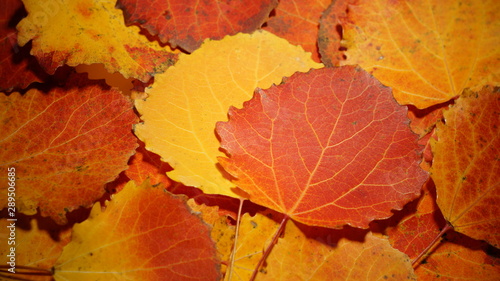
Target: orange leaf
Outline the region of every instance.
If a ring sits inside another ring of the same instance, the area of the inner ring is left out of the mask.
[[[15,274],[8,277],[0,272],[0,280],[19,280],[14,277],[21,276],[20,272],[33,272],[33,270],[22,269],[20,266],[34,267],[40,269],[45,269],[48,274],[62,252],[64,246],[70,242],[71,234],[71,228],[65,226],[63,227],[43,221],[38,221],[25,216],[18,216],[16,222],[8,221],[5,219],[0,220],[0,226],[2,230],[0,237],[5,243],[0,249],[0,259],[1,265],[8,265],[11,269],[10,256],[14,256]],[[53,280],[52,276],[30,276],[29,280],[44,280],[46,281]],[[11,230],[14,228],[6,228],[13,225],[15,226],[15,234],[12,240],[7,240],[10,235],[10,231],[3,231],[7,229]],[[8,241],[16,243],[7,245]],[[15,251],[10,251],[12,247]],[[7,279],[3,279],[4,275]]]
[[[115,1],[101,1],[79,0],[64,2],[57,1],[43,2],[32,0],[24,0],[25,7],[29,14],[16,26],[19,31],[18,40],[21,47],[31,40],[33,46],[31,52],[48,73],[53,74],[57,68],[65,64],[72,66],[83,64],[89,64],[102,63],[107,71],[111,73],[119,72],[126,78],[133,77],[145,82],[157,73],[161,73],[176,61],[176,56],[168,46],[162,47],[156,42],[151,42],[139,33],[139,28],[135,26],[129,27],[124,26],[122,11],[115,8]]]
[[[434,158],[431,173],[437,189],[437,202],[442,211],[444,216],[453,226],[455,230],[476,239],[485,240],[496,247],[500,247],[500,219],[498,215],[498,205],[500,200],[500,92],[498,88],[486,87],[478,92],[466,91],[449,110],[444,113],[445,123],[437,123],[437,141],[431,141]]]
[[[65,248],[55,267],[55,278],[62,280],[206,280],[217,280],[219,274],[214,245],[210,238],[209,229],[199,218],[191,213],[184,199],[169,194],[162,189],[154,188],[147,183],[139,187],[135,186],[133,182],[129,182],[122,191],[115,195],[107,205],[105,211],[101,211],[101,206],[95,205],[88,220],[80,224],[74,226],[72,241]]]
[[[9,91],[15,88],[24,88],[34,82],[41,82],[40,76],[46,76],[39,66],[34,57],[29,56],[29,48],[22,48],[17,45],[17,31],[14,25],[26,15],[23,9],[23,3],[19,0],[4,0],[0,12],[0,41],[0,60],[1,64],[0,73],[0,91],[4,90]]]
[[[237,179],[233,182],[250,195],[250,200],[283,213],[295,220],[306,224],[336,228],[345,224],[365,228],[371,220],[390,217],[392,209],[398,209],[418,195],[421,187],[428,177],[427,173],[420,169],[417,137],[409,130],[406,107],[396,104],[389,90],[363,70],[350,66],[346,67],[312,70],[307,73],[297,73],[280,85],[256,92],[253,99],[245,103],[243,109],[230,108],[229,112],[230,122],[218,122],[217,131],[222,140],[221,147],[226,150],[230,158],[218,158],[223,167]]]
[[[81,206],[89,206],[104,194],[104,184],[113,180],[119,173],[127,168],[127,161],[134,152],[138,142],[131,132],[132,125],[138,120],[133,111],[131,101],[115,90],[109,89],[102,83],[89,82],[84,76],[74,76],[65,89],[57,88],[46,94],[36,89],[31,90],[24,94],[14,93],[9,96],[0,95],[0,103],[2,107],[0,114],[1,130],[3,135],[0,141],[0,168],[6,171],[10,167],[15,167],[16,201],[18,210],[27,214],[34,214],[39,207],[43,216],[49,216],[63,225],[66,221],[65,213]],[[7,185],[0,188],[0,201],[3,207],[7,206]],[[3,173],[0,178],[3,182],[7,182],[7,173]]]
[[[339,230],[335,230],[297,225],[293,222],[288,222],[283,237],[279,239],[266,261],[266,265],[260,269],[255,280],[384,280],[384,276],[393,276],[394,280],[416,279],[410,261],[406,255],[391,247],[386,238],[375,237],[372,233],[361,232],[357,229],[350,228]],[[263,248],[270,243],[271,238],[280,224],[274,220],[275,214],[267,211],[263,213],[257,213],[253,218],[247,214],[242,216],[238,240],[235,251],[235,261],[233,271],[233,280],[249,280],[252,272],[262,255]]]
[[[166,163],[162,162],[159,155],[153,153],[145,149],[144,145],[141,141],[136,153],[130,160],[129,167],[125,172],[125,174],[129,179],[134,180],[137,185],[141,185],[146,179],[149,179],[150,184],[154,186],[162,183],[164,188],[168,188],[170,185],[170,181],[166,174],[167,171],[171,170],[170,166]]]
[[[221,39],[227,35],[234,35],[240,32],[250,33],[258,29],[267,19],[270,12],[278,5],[278,0],[228,1],[199,1],[195,0],[173,1],[153,1],[119,0],[117,6],[124,10],[125,21],[129,24],[138,24],[148,30],[150,34],[157,35],[163,43],[168,43],[175,48],[179,47],[191,53],[200,46],[204,39]]]
[[[415,270],[419,280],[457,280],[497,280],[500,273],[500,260],[499,251],[482,241],[474,240],[449,229],[444,235],[443,240],[430,250],[427,256],[420,261]],[[379,222],[380,225],[397,223],[397,225],[388,228],[387,232],[392,245],[397,249],[405,253],[412,259],[416,258],[440,232],[446,223],[435,202],[435,188],[432,180],[425,185],[423,194],[420,199],[405,206],[402,213],[397,214],[386,221]]]
[[[496,11],[500,10],[500,0],[466,0],[462,1],[448,0],[419,1],[367,0],[353,0],[346,10],[341,10],[338,15],[330,18],[340,21],[343,29],[341,46],[345,50],[346,60],[341,61],[341,65],[359,64],[362,68],[371,73],[385,85],[391,87],[397,101],[401,104],[412,104],[419,108],[424,108],[447,101],[461,94],[464,88],[480,87],[486,84],[500,85],[500,38],[499,34],[500,22]],[[338,35],[334,32],[331,36],[333,42],[338,43]],[[332,49],[334,57],[338,51]]]
[[[275,10],[275,15],[270,18],[263,29],[289,41],[291,44],[303,46],[304,50],[312,54],[312,59],[317,62],[320,62],[317,44],[318,30],[319,20],[322,13],[328,6],[332,0],[281,0],[278,6]]]

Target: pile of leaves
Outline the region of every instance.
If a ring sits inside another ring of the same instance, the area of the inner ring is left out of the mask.
[[[177,1],[5,0],[1,8],[0,131],[1,229],[5,229],[16,218],[15,245],[7,245],[9,234],[0,234],[0,278],[22,280],[416,280],[498,280],[500,273],[500,217],[497,212],[500,201],[500,40],[499,1],[285,0],[232,1]],[[15,167],[15,195],[8,193],[8,169]],[[10,247],[15,247],[15,275],[8,271]]]

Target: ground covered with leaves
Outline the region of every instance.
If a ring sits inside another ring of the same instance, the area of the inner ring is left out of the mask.
[[[499,280],[500,274],[500,86],[500,1],[437,1],[341,0],[175,1],[5,0],[0,11],[0,132],[0,229],[0,280],[459,280]]]

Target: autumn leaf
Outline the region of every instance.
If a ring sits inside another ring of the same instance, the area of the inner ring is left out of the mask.
[[[253,99],[245,103],[243,109],[230,108],[229,113],[229,122],[217,124],[217,131],[221,138],[221,146],[231,158],[219,158],[221,165],[237,179],[233,182],[250,195],[250,200],[285,214],[291,218],[304,224],[336,228],[346,224],[365,229],[371,220],[390,217],[392,209],[401,209],[404,204],[419,195],[421,186],[429,176],[420,169],[417,137],[409,130],[405,107],[399,106],[393,99],[388,88],[383,86],[365,71],[355,67],[312,70],[306,74],[297,73],[281,85],[272,87],[268,90],[258,90]]]
[[[16,26],[19,31],[18,40],[21,47],[32,39],[32,53],[49,74],[53,74],[58,67],[64,64],[75,66],[82,64],[102,63],[110,73],[119,72],[126,78],[133,77],[145,82],[157,73],[161,73],[176,61],[176,55],[167,47],[162,47],[139,34],[139,27],[126,27],[123,22],[123,16],[121,10],[114,8],[115,1],[94,1],[88,0],[43,2],[32,0],[24,0],[24,4],[29,15]]]
[[[392,88],[396,100],[401,104],[412,104],[419,108],[424,108],[447,101],[461,94],[463,89],[474,87],[478,89],[485,84],[499,85],[500,57],[498,31],[500,27],[496,11],[500,10],[500,2],[495,0],[485,1],[474,0],[460,1],[398,1],[382,0],[372,1],[360,0],[351,2],[347,9],[332,17],[324,15],[326,21],[330,19],[340,20],[342,28],[342,40],[340,45],[345,49],[346,60],[341,60],[340,65],[359,64],[362,68],[371,73],[384,84]],[[332,44],[338,44],[338,35],[332,33]]]
[[[117,6],[124,10],[125,19],[128,24],[138,24],[151,34],[157,36],[164,43],[168,43],[175,48],[179,47],[191,53],[198,48],[205,39],[221,39],[227,35],[234,35],[240,32],[250,33],[260,28],[267,19],[270,12],[278,5],[278,0],[230,1],[197,1],[193,0],[175,1],[145,1],[119,0]]]
[[[345,51],[345,47],[341,46],[341,42],[343,34],[341,20],[339,19],[346,17],[347,7],[349,0],[333,0],[327,9],[323,11],[319,22],[318,39],[318,51],[320,54],[321,60],[327,67],[340,66],[340,61],[345,60],[345,55],[343,51]]]
[[[7,275],[7,273],[0,273],[0,280],[15,280],[16,275],[21,276],[20,272],[28,272],[29,270],[20,268],[19,266],[41,269],[45,269],[45,276],[30,276],[30,280],[52,280],[50,274],[50,270],[54,265],[56,261],[61,254],[64,246],[70,242],[71,238],[71,228],[60,228],[56,232],[54,228],[47,230],[51,225],[45,222],[32,219],[23,222],[19,217],[15,222],[4,219],[0,220],[0,226],[2,230],[8,229],[10,231],[2,231],[0,237],[5,244],[0,247],[0,261],[2,265],[9,265],[10,259],[13,255],[15,260],[13,264],[17,265],[16,273]],[[7,240],[11,233],[9,232],[15,228],[15,234],[11,240]],[[40,270],[35,270],[31,269],[31,272],[43,272]],[[25,222],[29,228],[25,229],[23,226]],[[7,245],[7,241],[14,241],[14,243]],[[14,251],[10,252],[13,247]]]
[[[313,62],[302,49],[291,45],[286,41],[264,31],[260,31],[252,34],[240,34],[217,41],[206,41],[201,48],[190,55],[180,55],[178,63],[163,74],[156,76],[154,84],[146,91],[149,96],[146,100],[136,100],[136,106],[144,123],[135,126],[135,133],[146,145],[147,149],[161,156],[163,161],[168,162],[174,170],[167,173],[169,177],[186,185],[197,187],[209,194],[220,194],[235,197],[239,197],[231,189],[234,185],[223,176],[217,163],[217,157],[224,154],[218,150],[220,145],[214,133],[216,121],[227,119],[227,108],[231,105],[240,105],[249,98],[256,87],[265,88],[281,82],[283,76],[288,76],[297,71],[306,71],[313,67],[321,67],[321,65]]]
[[[499,248],[500,234],[500,219],[498,215],[498,208],[500,181],[500,94],[498,88],[486,87],[477,93],[467,89],[451,108],[444,112],[445,123],[437,123],[437,141],[431,141],[434,158],[431,173],[437,189],[437,202],[447,221],[452,224],[455,230],[476,239],[485,240],[494,246]]]
[[[0,60],[1,64],[0,73],[0,91],[9,91],[13,89],[19,89],[27,87],[30,83],[42,81],[39,76],[43,77],[45,73],[36,65],[38,64],[34,58],[29,55],[29,49],[21,47],[17,45],[17,32],[15,25],[24,15],[23,6],[21,0],[6,0],[2,2],[2,8],[0,11]]]
[[[383,280],[384,276],[396,280],[414,280],[415,276],[408,257],[404,254],[392,248],[386,238],[377,237],[370,233],[363,235],[359,239],[351,240],[342,235],[350,231],[338,230],[317,231],[311,228],[309,232],[301,229],[292,222],[287,224],[284,236],[280,238],[266,262],[266,266],[260,269],[256,280]],[[252,272],[262,255],[264,245],[269,244],[272,236],[279,224],[269,212],[258,213],[253,217],[246,214],[241,218],[240,235],[236,248],[233,280],[249,280]]]
[[[436,246],[431,248],[428,253],[414,268],[419,280],[457,280],[497,280],[500,273],[500,258],[498,250],[493,250],[485,242],[471,239],[452,230],[448,230],[444,235],[443,239]],[[446,222],[441,213],[435,201],[436,193],[434,184],[431,179],[424,187],[424,192],[419,199],[405,206],[403,210],[388,220],[378,222],[379,225],[390,225],[386,231],[393,247],[405,253],[413,260],[426,248],[445,226]]]
[[[446,281],[465,280],[497,281],[500,274],[500,251],[494,248],[483,241],[475,240],[454,231],[449,231],[441,243],[415,270],[420,281],[448,280]]]
[[[170,181],[166,175],[166,172],[170,170],[169,165],[161,161],[159,156],[146,150],[142,142],[137,149],[137,153],[133,155],[129,162],[129,168],[125,171],[125,175],[131,180],[135,181],[136,185],[142,184],[145,180],[149,180],[150,183],[153,187],[161,183],[164,188],[168,188],[170,185]]]
[[[311,52],[313,61],[320,62],[317,43],[319,21],[322,13],[328,6],[332,0],[281,0],[279,4],[275,10],[275,14],[266,22],[266,26],[262,28],[278,36],[287,40],[294,45],[299,45],[303,47],[306,52]]]
[[[410,123],[410,127],[412,131],[419,135],[421,138],[430,133],[434,129],[437,122],[443,119],[443,111],[448,108],[451,103],[444,103],[421,110],[413,106],[409,106],[408,117],[411,121]]]
[[[219,274],[214,245],[210,238],[208,227],[196,216],[191,213],[183,199],[169,194],[146,183],[139,187],[130,181],[123,190],[117,194],[107,203],[105,211],[101,211],[101,206],[95,205],[88,220],[80,224],[74,226],[72,241],[65,248],[55,267],[55,278],[61,280],[189,280],[217,280]]]
[[[133,111],[131,102],[119,92],[108,88],[102,83],[90,82],[82,75],[75,75],[65,88],[55,88],[46,94],[39,90],[33,89],[24,94],[14,93],[9,96],[0,95],[0,103],[2,107],[0,114],[2,137],[0,141],[0,168],[5,171],[11,167],[15,168],[16,200],[17,211],[27,214],[35,214],[38,207],[43,216],[49,216],[61,224],[66,222],[65,213],[82,206],[89,206],[104,194],[104,184],[111,181],[123,170],[127,169],[127,161],[134,152],[138,142],[131,132],[132,125],[138,121]],[[0,189],[0,201],[3,207],[7,207],[7,185]],[[0,179],[6,184],[8,173],[1,174]]]

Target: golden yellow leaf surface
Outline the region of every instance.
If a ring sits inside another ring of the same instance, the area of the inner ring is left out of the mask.
[[[152,187],[147,180],[141,186],[137,186],[131,181],[108,202],[105,211],[97,203],[93,208],[89,219],[73,227],[72,240],[64,249],[54,268],[56,280],[143,280],[217,280],[219,276],[219,262],[216,256],[215,246],[211,239],[208,226],[187,207],[185,199],[171,195],[162,188]]]
[[[347,17],[343,22],[343,44],[347,49],[346,53],[347,59],[341,63],[345,65],[358,64],[377,78],[385,85],[391,87],[398,102],[402,104],[412,104],[420,108],[424,108],[447,101],[460,94],[464,88],[478,87],[490,83],[498,85],[500,81],[500,35],[500,22],[497,18],[500,7],[500,0],[466,0],[462,1],[448,0],[417,1],[361,0],[349,5]]]
[[[177,63],[163,74],[155,76],[155,83],[146,91],[149,96],[146,100],[136,100],[136,106],[144,123],[135,126],[135,134],[146,143],[147,149],[158,154],[175,169],[167,174],[172,179],[201,189],[207,194],[219,194],[237,197],[231,189],[234,185],[222,175],[218,166],[217,157],[225,155],[219,149],[220,144],[214,132],[216,121],[226,121],[229,106],[241,107],[243,102],[250,99],[255,88],[267,88],[273,84],[279,84],[284,76],[289,76],[298,71],[305,72],[312,68],[319,68],[323,65],[313,62],[309,53],[266,31],[258,31],[252,34],[241,34],[226,37],[220,41],[207,41],[197,50],[190,55],[180,55]]]
[[[266,261],[265,266],[259,269],[256,280],[323,280],[327,281],[338,280],[417,280],[408,256],[393,248],[386,238],[374,236],[371,232],[361,236],[357,233],[349,236],[349,230],[334,230],[322,229],[318,232],[314,228],[309,232],[300,228],[292,221],[288,221],[284,233],[272,250]],[[279,222],[273,219],[270,213],[264,214],[257,213],[254,218],[245,213],[241,221],[238,241],[235,251],[235,262],[231,281],[236,280],[248,280],[275,232],[279,226]],[[344,237],[356,237],[354,241]],[[227,272],[225,280],[229,281]]]
[[[116,1],[69,0],[47,1],[26,0],[22,2],[29,15],[16,26],[19,32],[18,42],[23,47],[29,40],[33,40],[31,54],[37,57],[40,64],[50,73],[54,73],[55,69],[63,64],[74,66],[85,64],[102,63],[110,73],[119,72],[127,78],[133,77],[145,82],[156,73],[161,72],[174,63],[176,56],[169,47],[161,47],[157,42],[151,42],[145,37],[139,34],[139,28],[135,26],[125,27],[122,11],[115,8]]]
[[[444,112],[445,123],[437,123],[437,140],[430,140],[434,156],[431,175],[436,185],[438,205],[447,221],[452,224],[455,230],[475,239],[484,240],[496,247],[500,247],[500,218],[498,214],[498,204],[500,198],[500,88],[486,87],[478,92],[467,90],[463,94],[450,109]]]

